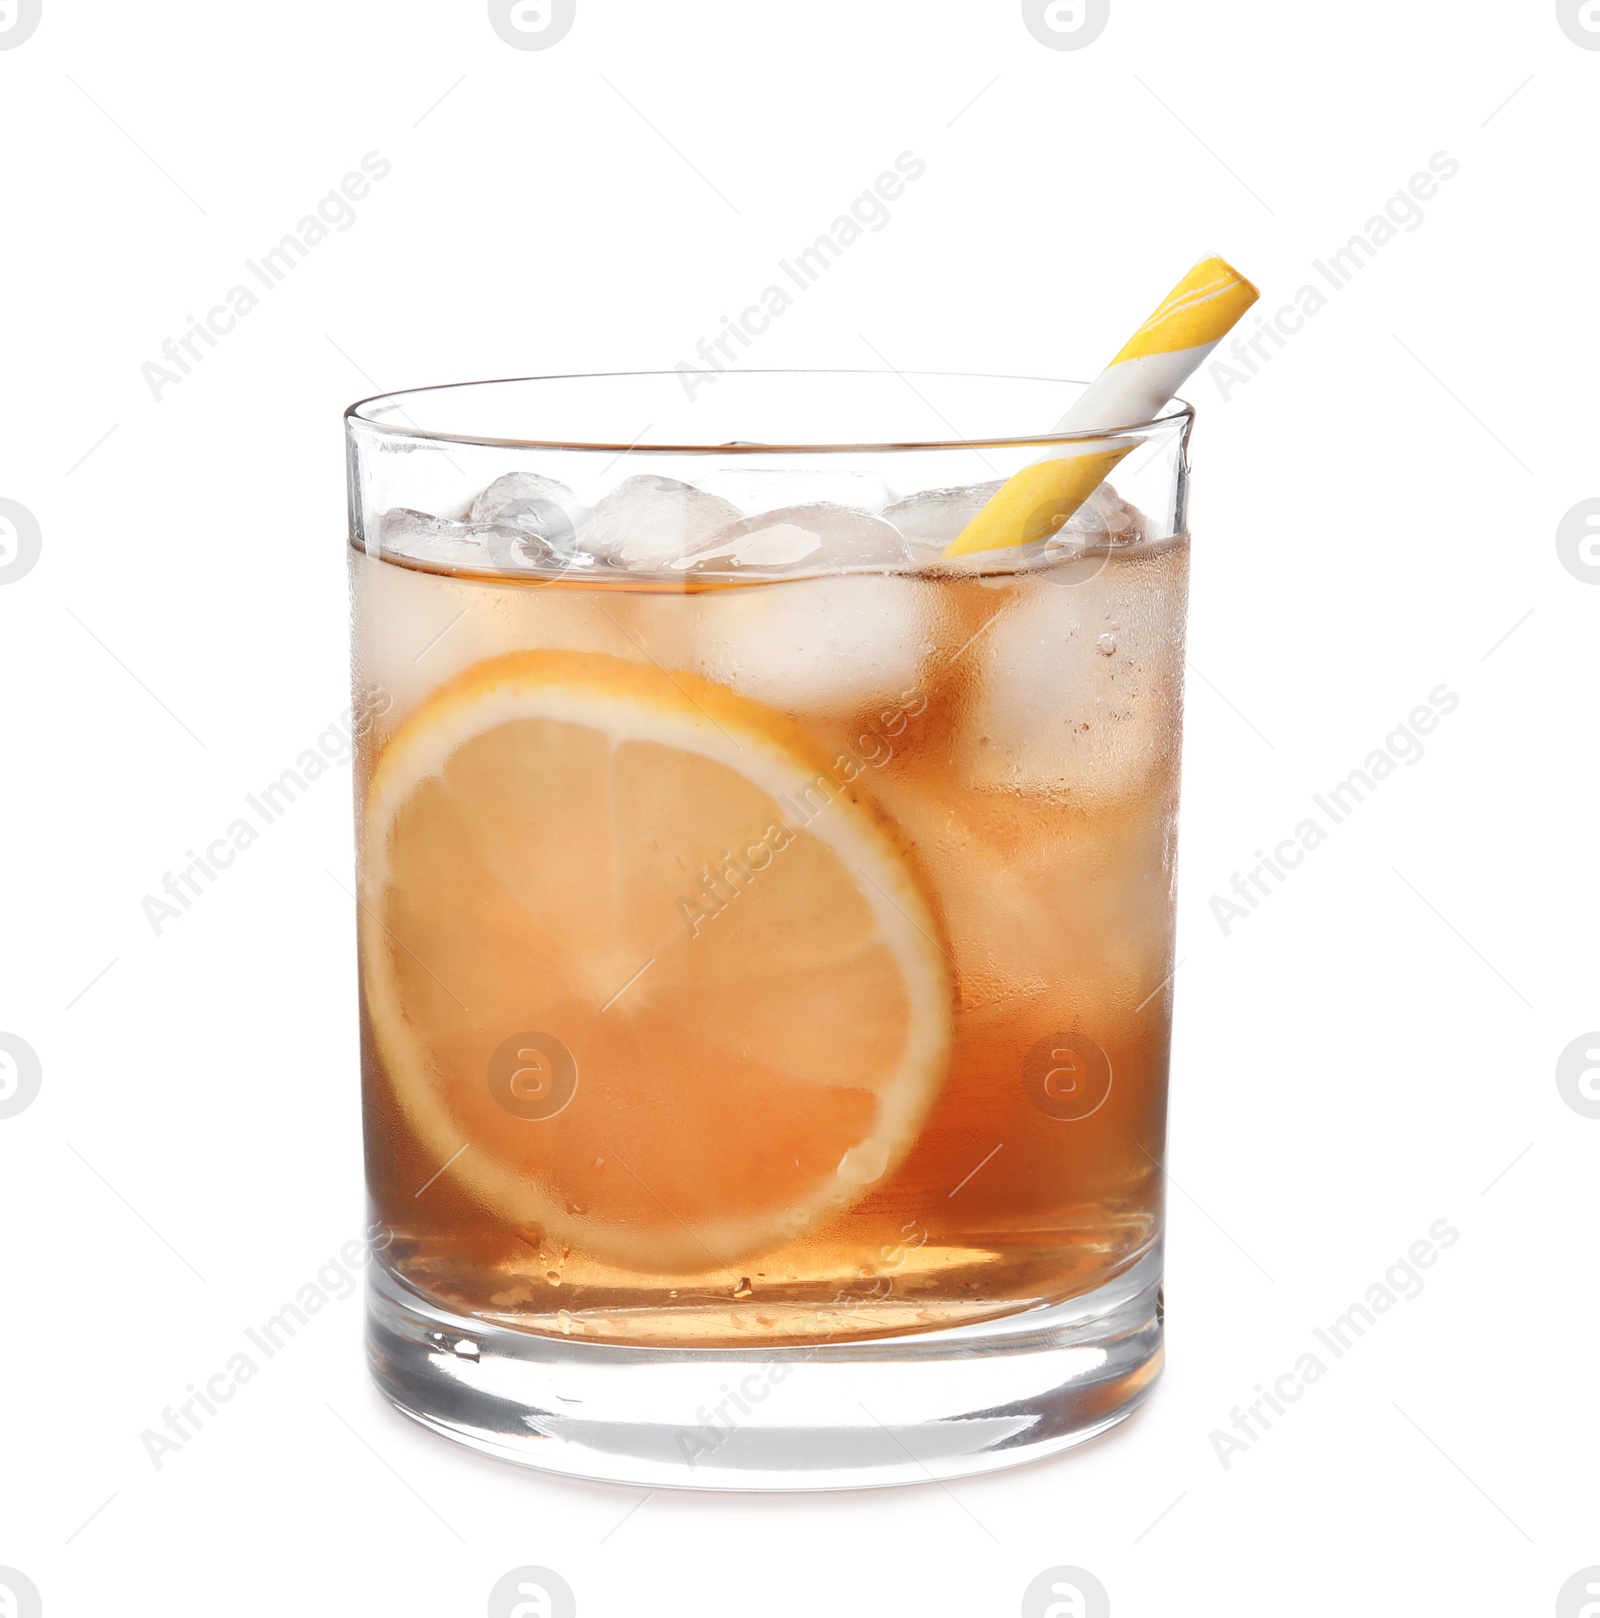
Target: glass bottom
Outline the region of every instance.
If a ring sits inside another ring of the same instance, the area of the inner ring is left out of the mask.
[[[566,1475],[653,1487],[755,1490],[799,1490],[874,1487],[953,1478],[1021,1464],[1084,1442],[1126,1418],[1150,1393],[1163,1365],[1160,1247],[1115,1279],[1076,1298],[973,1326],[859,1343],[768,1349],[676,1349],[627,1347],[525,1333],[445,1310],[424,1299],[377,1260],[369,1272],[368,1356],[378,1387],[400,1411],[446,1437],[510,1461]]]

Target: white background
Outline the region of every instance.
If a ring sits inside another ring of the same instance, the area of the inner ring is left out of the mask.
[[[1126,1614],[1549,1613],[1564,1580],[1600,1558],[1594,1230],[1600,1123],[1563,1102],[1554,1073],[1561,1050],[1597,1025],[1594,720],[1600,570],[1563,568],[1555,541],[1562,514],[1595,495],[1596,52],[1569,39],[1550,0],[1346,7],[1114,0],[1105,33],[1082,50],[1046,49],[1009,0],[773,5],[586,0],[559,46],[513,50],[474,3],[44,4],[37,33],[0,57],[0,493],[38,518],[42,558],[0,593],[5,729],[0,1024],[39,1053],[42,1092],[0,1127],[0,1225],[4,1230],[0,1562],[31,1577],[49,1614],[483,1613],[490,1585],[519,1563],[554,1566],[590,1614],[1016,1613],[1029,1580],[1055,1563],[1090,1568]],[[180,1453],[155,1470],[139,1438],[362,1227],[351,918],[348,771],[333,772],[158,938],[139,905],[347,705],[341,409],[376,389],[480,376],[673,365],[908,149],[928,172],[761,343],[756,362],[894,366],[1091,375],[1198,255],[1224,252],[1281,307],[1439,151],[1460,173],[1230,399],[1197,377],[1192,618],[1164,1383],[1139,1417],[1075,1455],[979,1480],[850,1496],[705,1497],[573,1484],[478,1459],[391,1414],[365,1380],[359,1298],[333,1303]],[[1224,937],[1208,902],[1443,683],[1460,706],[1282,888]],[[393,166],[339,231],[157,403],[140,371],[372,150]],[[1442,1217],[1460,1241],[1282,1420],[1224,1469],[1210,1438]]]

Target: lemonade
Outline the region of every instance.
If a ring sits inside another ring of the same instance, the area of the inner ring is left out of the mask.
[[[1233,266],[1214,256],[1195,263],[1093,382],[942,373],[713,370],[511,379],[384,394],[347,411],[354,671],[362,724],[356,770],[362,1059],[375,1260],[368,1270],[367,1349],[374,1380],[395,1407],[441,1435],[523,1465],[649,1486],[787,1490],[899,1484],[1010,1467],[1104,1433],[1148,1398],[1163,1368],[1163,1198],[1193,411],[1175,395],[1259,297]]]
[[[951,563],[939,557],[964,491],[928,491],[868,510],[826,500],[754,511],[671,479],[647,476],[591,508],[525,479],[510,517],[436,519],[386,512],[351,554],[356,682],[373,721],[360,755],[362,1041],[370,1190],[392,1273],[442,1310],[538,1335],[654,1347],[828,1345],[957,1327],[1088,1293],[1132,1268],[1159,1240],[1173,958],[1172,914],[1188,539],[1104,489],[1055,545]]]

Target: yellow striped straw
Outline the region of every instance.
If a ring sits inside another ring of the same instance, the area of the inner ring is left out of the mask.
[[[1054,428],[1057,433],[1092,433],[1152,421],[1260,295],[1257,288],[1219,257],[1202,259],[1176,286]],[[1135,438],[1064,443],[1048,457],[1011,476],[945,551],[948,557],[1036,543],[1056,533],[1141,439]]]

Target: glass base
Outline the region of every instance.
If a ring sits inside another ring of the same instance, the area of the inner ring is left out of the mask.
[[[1151,1391],[1163,1365],[1160,1248],[1102,1287],[1061,1303],[958,1329],[855,1343],[769,1349],[677,1349],[624,1347],[528,1333],[453,1313],[427,1301],[376,1260],[369,1273],[368,1353],[375,1381],[397,1409],[438,1433],[505,1460],[573,1476],[654,1487],[757,1490],[805,1490],[883,1486],[952,1478],[1020,1464],[1084,1442],[1126,1418]]]

